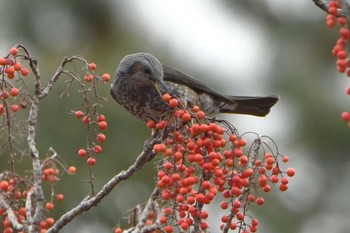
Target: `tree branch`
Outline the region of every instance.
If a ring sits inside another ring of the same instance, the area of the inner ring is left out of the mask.
[[[328,10],[328,3],[326,1],[322,0],[311,0],[315,3],[314,4],[327,13],[329,13]],[[339,17],[346,17],[347,13],[342,10],[343,9],[338,9],[337,14],[336,16]]]
[[[116,175],[106,183],[100,191],[93,197],[87,197],[83,200],[74,208],[69,211],[60,217],[52,227],[48,229],[47,233],[53,233],[57,232],[65,225],[74,219],[78,215],[82,214],[84,212],[89,210],[95,206],[103,200],[103,198],[107,196],[121,181],[126,180],[133,175],[138,171],[148,162],[153,159],[156,154],[153,151],[153,147],[155,144],[160,142],[162,136],[161,132],[157,131],[150,139],[146,141],[143,152],[138,156],[136,160],[126,171],[122,171]]]

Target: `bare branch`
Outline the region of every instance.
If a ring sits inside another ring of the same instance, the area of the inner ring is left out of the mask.
[[[327,13],[329,13],[328,10],[328,3],[326,1],[322,0],[311,0],[315,3],[314,4]],[[343,9],[338,9],[337,14],[336,16],[339,17],[346,17],[347,13],[342,10]]]
[[[155,154],[152,150],[154,145],[160,142],[161,138],[161,132],[156,132],[153,137],[146,141],[143,152],[138,156],[136,160],[126,171],[122,171],[116,175],[106,183],[100,191],[93,197],[87,197],[83,200],[74,208],[66,213],[62,216],[56,222],[46,233],[52,233],[57,232],[65,225],[74,219],[78,215],[82,214],[84,212],[89,210],[95,206],[103,200],[103,198],[107,196],[114,188],[117,185],[122,181],[127,179],[138,171],[149,161],[154,158]]]
[[[37,120],[38,116],[39,102],[37,95],[33,97],[29,114],[28,123],[28,135],[27,140],[30,152],[32,159],[33,174],[34,186],[35,197],[36,203],[35,213],[33,219],[33,221],[29,229],[30,232],[38,232],[40,228],[40,222],[42,218],[44,202],[44,194],[42,188],[42,174],[39,153],[37,149],[35,140],[36,132]]]

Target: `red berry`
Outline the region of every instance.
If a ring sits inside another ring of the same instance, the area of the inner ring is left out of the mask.
[[[110,75],[108,74],[104,74],[103,73],[102,78],[104,82],[109,82],[110,80]]]
[[[83,112],[81,111],[76,111],[75,114],[76,118],[79,119],[83,116]]]
[[[348,29],[343,27],[344,28],[341,28],[339,32],[340,32],[341,38],[345,40],[349,39],[349,30]]]
[[[17,112],[19,110],[19,106],[14,104],[14,106],[13,104],[11,108],[13,112]]]
[[[288,168],[286,172],[289,177],[293,177],[295,174],[295,169],[293,168]]]
[[[341,118],[345,121],[350,121],[350,113],[348,112],[344,112],[341,114]]]
[[[337,57],[340,59],[346,59],[347,58],[347,54],[346,51],[342,50],[341,50],[337,53]]]
[[[263,205],[264,203],[264,198],[262,197],[258,197],[256,200],[256,204],[259,205]]]
[[[95,158],[91,157],[87,159],[87,163],[91,166],[95,164],[96,161]]]
[[[124,231],[119,227],[115,229],[114,232],[115,233],[122,233]]]
[[[62,201],[64,199],[64,195],[62,194],[57,194],[56,198],[58,202],[59,201]]]
[[[16,56],[18,53],[18,49],[14,47],[10,49],[10,51],[11,55]]]
[[[81,157],[85,157],[86,155],[86,150],[85,149],[81,149],[78,151],[78,155]]]
[[[173,231],[173,227],[171,225],[167,225],[165,228],[165,232],[168,233],[172,233]]]
[[[102,152],[102,147],[99,145],[95,145],[93,149],[94,151],[94,153],[98,154]]]
[[[98,123],[99,127],[101,130],[105,130],[107,127],[107,122],[106,121],[102,121]]]
[[[90,118],[87,116],[86,115],[83,119],[83,122],[86,124],[90,123]]]
[[[350,88],[349,86],[346,90],[346,94],[349,95],[350,95]]]
[[[95,70],[96,68],[96,64],[95,63],[91,63],[90,62],[89,67],[91,70]]]
[[[288,185],[286,184],[281,184],[279,187],[280,191],[286,191],[288,189]]]
[[[99,133],[97,136],[97,141],[102,143],[103,142],[105,141],[106,137],[103,133]]]
[[[19,90],[15,87],[13,87],[10,92],[12,96],[17,96],[19,94]]]
[[[85,77],[85,81],[88,82],[89,82],[93,81],[93,77],[94,78],[92,74],[87,74]]]
[[[107,120],[106,119],[106,117],[105,116],[101,114],[102,115],[98,115],[97,118],[98,123],[99,122]]]
[[[202,222],[200,226],[202,230],[204,230],[208,228],[208,224],[206,222]]]

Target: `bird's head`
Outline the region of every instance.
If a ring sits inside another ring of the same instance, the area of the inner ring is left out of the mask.
[[[163,70],[162,65],[158,59],[151,54],[147,53],[134,53],[136,54],[131,54],[126,56],[122,59],[118,68],[117,75],[120,74],[121,76],[124,74],[132,75],[138,72],[140,72],[144,73],[146,77],[155,82],[163,82]]]
[[[161,63],[156,57],[151,54],[147,53],[134,53],[136,54],[131,54],[124,57],[121,61],[118,68],[117,73],[117,77],[124,77],[131,76],[139,72],[141,72],[145,78],[148,78],[154,85],[157,89],[160,94],[159,87],[160,86],[165,90],[169,90],[163,81],[163,68]]]

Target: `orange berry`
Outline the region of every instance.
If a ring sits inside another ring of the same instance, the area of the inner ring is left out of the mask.
[[[47,224],[49,227],[53,225],[55,221],[54,220],[53,218],[47,218],[46,220]]]
[[[203,111],[199,111],[198,113],[197,111],[197,115],[198,119],[202,120],[203,119],[205,118],[205,113]]]
[[[178,105],[178,100],[175,98],[171,99],[169,101],[169,106],[172,108],[176,108]]]
[[[13,66],[7,66],[5,69],[5,73],[8,74],[14,74],[15,70]]]
[[[0,57],[0,65],[7,65],[8,64],[8,60],[6,58],[2,57]]]
[[[21,73],[23,76],[27,76],[29,74],[29,70],[27,68],[23,68],[21,69]]]
[[[153,120],[149,120],[147,123],[147,127],[150,128],[155,128],[155,124],[156,125],[154,121]]]
[[[168,101],[172,98],[171,97],[168,93],[166,93],[162,96],[163,100],[163,101],[168,102],[170,102]]]
[[[71,165],[68,169],[68,173],[71,174],[75,174],[76,172],[76,167],[72,166]]]
[[[54,209],[54,204],[51,202],[47,202],[45,206],[48,211],[50,211]]]
[[[64,195],[62,194],[57,194],[56,198],[58,202],[59,201],[62,201],[64,199]]]
[[[7,191],[9,186],[9,185],[8,181],[1,181],[0,184],[0,189],[3,191]]]
[[[191,119],[191,115],[190,114],[186,112],[186,114],[185,112],[182,116],[182,120],[185,122],[189,122]]]

